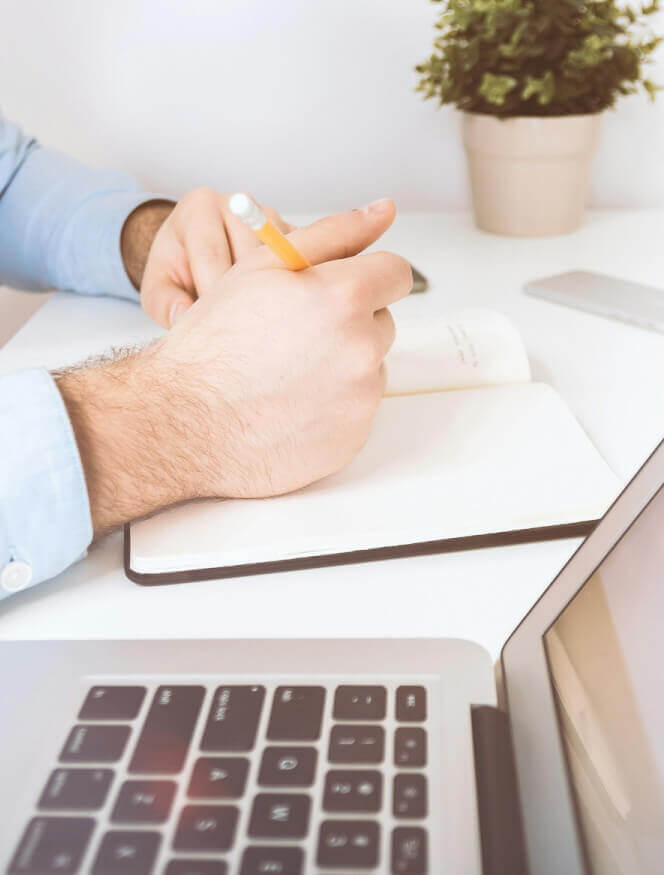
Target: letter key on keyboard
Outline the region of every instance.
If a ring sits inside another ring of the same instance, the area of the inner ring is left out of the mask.
[[[227,875],[228,871],[227,865],[224,861],[180,859],[170,861],[163,875]]]
[[[335,695],[333,717],[338,720],[384,720],[386,713],[386,688],[381,686],[338,686]]]
[[[359,770],[331,770],[326,775],[323,805],[323,810],[330,812],[356,812],[360,813],[379,812],[382,802],[382,775],[379,771]]]
[[[418,727],[403,727],[396,730],[395,736],[394,761],[395,766],[412,767],[425,767],[427,758],[427,740],[425,730]]]
[[[265,694],[265,687],[255,686],[222,686],[215,691],[201,746],[202,750],[210,752],[239,751],[245,752],[253,749]]]
[[[391,871],[397,875],[425,875],[429,872],[428,863],[428,846],[427,833],[422,828],[398,828],[393,831],[392,838],[392,866]]]
[[[123,753],[130,734],[130,727],[118,725],[77,725],[71,731],[60,755],[60,761],[67,763],[93,763],[100,762],[107,763],[114,762],[120,759]]]
[[[149,875],[152,871],[161,840],[159,832],[135,831],[112,831],[106,833],[103,838],[91,870],[92,875]]]
[[[267,733],[268,739],[272,741],[316,741],[320,735],[325,694],[325,688],[317,686],[281,686],[276,689]]]
[[[304,787],[311,786],[314,781],[317,758],[317,752],[315,748],[301,747],[267,747],[263,754],[258,780],[260,786],[295,786]]]
[[[376,866],[378,862],[379,840],[379,826],[371,821],[352,820],[346,821],[339,820],[335,821],[330,820],[322,823],[319,834],[317,861],[319,866],[333,868],[371,868]]]
[[[8,871],[10,875],[72,875],[78,871],[80,862],[92,833],[95,822],[92,818],[37,817],[29,822]]]
[[[428,808],[426,779],[424,775],[418,774],[401,774],[394,777],[393,798],[393,813],[396,818],[426,818]]]
[[[189,851],[226,851],[232,847],[238,818],[238,809],[232,806],[210,805],[188,805],[182,810],[175,837],[173,846],[176,850]]]
[[[250,847],[245,850],[243,857],[239,875],[303,875],[303,867],[304,857],[301,849],[292,847]]]
[[[244,793],[249,765],[249,760],[244,758],[236,758],[205,757],[197,760],[192,775],[187,794],[190,798],[206,798],[225,799],[240,798]]]
[[[52,772],[39,800],[38,807],[42,810],[96,810],[102,807],[107,796],[113,777],[113,771],[109,769],[57,769]]]
[[[176,788],[175,782],[169,781],[132,780],[124,783],[121,788],[112,813],[111,820],[117,823],[148,824],[156,824],[165,822],[169,815]]]
[[[176,774],[182,769],[205,692],[203,686],[161,686],[157,690],[149,710],[129,767],[130,773],[161,774]]]
[[[228,871],[227,865],[224,861],[180,859],[170,861],[163,875],[227,875]]]
[[[364,726],[342,725],[336,725],[331,730],[328,757],[331,763],[357,764],[362,763],[373,764],[382,762],[384,755],[384,730],[381,726],[369,725]]]
[[[93,720],[132,720],[137,716],[146,694],[146,688],[141,686],[95,686],[89,691],[77,718],[82,721]]]
[[[307,795],[293,794],[275,794],[265,793],[256,795],[254,800],[248,832],[253,838],[304,838],[307,833],[310,810],[310,799]]]
[[[401,686],[397,688],[396,701],[396,719],[400,722],[422,722],[426,720],[427,716],[427,710],[426,689],[421,686]]]

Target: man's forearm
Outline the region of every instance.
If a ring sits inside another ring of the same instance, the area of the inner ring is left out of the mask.
[[[116,358],[54,375],[72,424],[85,475],[95,536],[174,503],[194,497],[186,457],[186,435],[174,435],[178,420],[170,409],[176,396],[177,378],[166,379],[162,367],[158,375],[154,364],[155,348],[148,348]],[[173,208],[173,204],[162,199],[139,205],[126,219],[121,234],[121,255],[126,272],[134,286],[139,289],[151,246],[157,232]],[[181,398],[180,406],[187,405],[187,398]]]
[[[85,473],[94,531],[96,537],[128,521],[147,515],[171,504],[197,497],[199,487],[192,475],[198,467],[190,452],[191,447],[185,423],[189,422],[198,434],[205,431],[205,419],[200,408],[185,390],[178,391],[179,380],[176,372],[165,374],[163,362],[156,364],[156,346],[114,360],[55,375],[56,383],[65,403],[73,428]]]

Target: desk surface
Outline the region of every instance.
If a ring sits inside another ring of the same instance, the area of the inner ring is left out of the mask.
[[[220,581],[207,581],[169,587],[141,588],[127,581],[122,570],[122,538],[118,532],[91,548],[88,557],[54,580],[0,602],[0,638],[15,638],[451,636],[477,640],[496,657],[506,637],[579,543],[571,540]],[[525,280],[571,269],[590,269],[664,287],[664,250],[661,245],[664,211],[608,211],[591,215],[582,231],[566,237],[527,241],[496,237],[477,232],[466,213],[401,216],[380,245],[409,257],[431,280],[431,291],[397,304],[395,315],[424,315],[467,306],[485,306],[501,310],[514,320],[526,340],[535,378],[552,384],[564,397],[604,457],[623,480],[627,480],[664,436],[664,336],[529,298],[520,291]],[[131,341],[148,328],[134,304],[108,299],[85,299],[58,294],[0,352],[0,373],[31,365],[55,366],[73,361],[112,344]]]

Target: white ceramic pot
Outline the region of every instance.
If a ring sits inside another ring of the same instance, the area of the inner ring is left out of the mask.
[[[576,115],[555,117],[517,117],[504,120],[490,115],[463,113],[463,137],[469,165],[475,220],[479,228],[494,233],[516,236],[543,236],[570,233],[581,226],[587,200],[592,162],[598,141],[601,122],[601,114]]]

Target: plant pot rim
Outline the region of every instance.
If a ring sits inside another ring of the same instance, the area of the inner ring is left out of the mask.
[[[547,116],[533,115],[520,115],[502,116],[497,114],[465,110],[458,110],[463,116],[485,119],[492,119],[500,122],[504,122],[520,120],[553,121],[559,121],[565,119],[571,119],[592,118],[599,117],[604,114],[607,110],[602,110],[590,113],[573,113]]]

